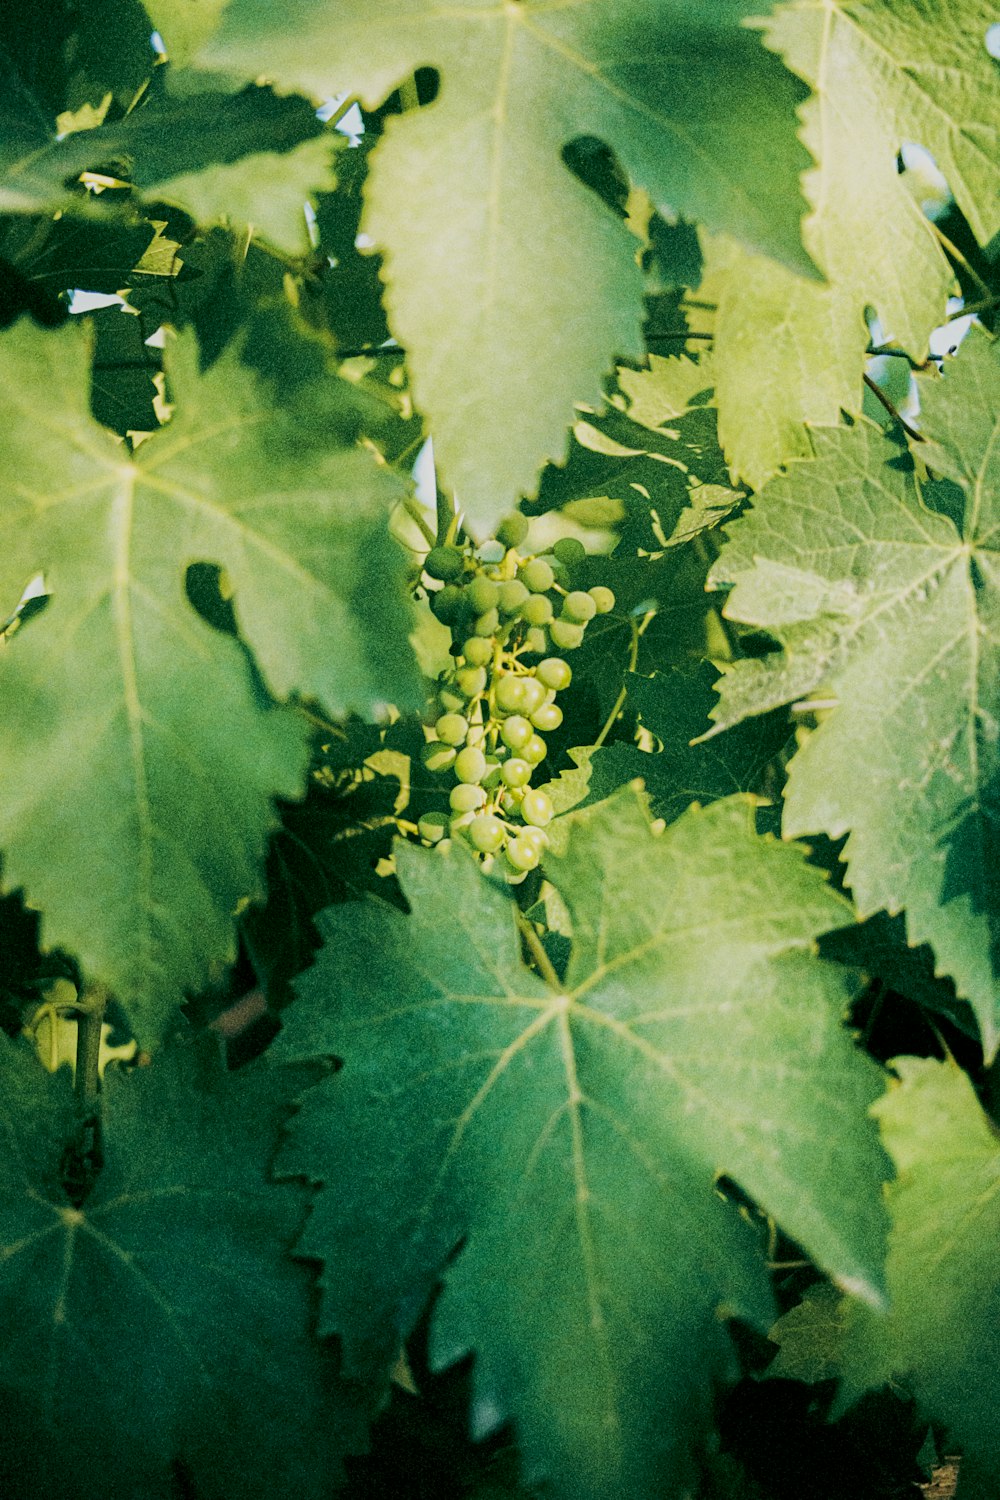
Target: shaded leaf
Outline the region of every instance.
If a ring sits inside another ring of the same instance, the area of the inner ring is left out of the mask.
[[[899,1174],[887,1191],[892,1222],[887,1269],[892,1311],[877,1318],[864,1308],[852,1305],[843,1357],[846,1400],[898,1376],[910,1386],[927,1416],[948,1427],[950,1436],[992,1486],[1000,1463],[1000,1435],[995,1417],[1000,1399],[1000,1284],[994,1247],[1000,1230],[1000,1148],[996,1128],[982,1110],[967,1076],[955,1063],[903,1057],[892,1064],[900,1079],[874,1107],[886,1146]]]
[[[337,1385],[332,1355],[311,1338],[310,1274],[287,1255],[305,1206],[302,1189],[268,1181],[268,1159],[293,1095],[310,1078],[301,1071],[257,1067],[227,1076],[213,1044],[170,1048],[149,1067],[105,1076],[103,1163],[96,1185],[80,1209],[72,1206],[61,1184],[62,1151],[75,1118],[68,1075],[47,1075],[28,1048],[0,1039],[5,1148],[0,1176],[0,1214],[5,1252],[0,1284],[5,1334],[0,1361],[0,1386],[20,1403],[22,1421],[6,1431],[0,1457],[5,1494],[45,1499],[72,1494],[84,1500],[123,1500],[171,1494],[171,1466],[178,1459],[204,1500],[262,1500],[282,1491],[323,1498],[340,1455],[364,1444],[362,1407],[357,1395]]]

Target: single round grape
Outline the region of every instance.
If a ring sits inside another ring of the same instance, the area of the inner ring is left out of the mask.
[[[597,613],[602,614],[610,613],[614,609],[616,601],[613,591],[605,586],[595,586],[588,591],[595,604]]]
[[[493,814],[479,814],[473,821],[469,828],[469,838],[475,848],[483,853],[496,853],[506,841],[506,831],[502,822]]]
[[[533,728],[529,719],[519,714],[514,714],[503,722],[501,729],[501,737],[509,749],[518,752],[533,738]]]
[[[499,625],[499,611],[494,607],[478,617],[475,622],[473,628],[475,635],[482,638],[491,638],[496,632]]]
[[[518,571],[518,576],[528,590],[534,594],[542,594],[551,588],[554,581],[554,575],[551,566],[542,559],[536,558],[523,564]]]
[[[491,641],[479,636],[474,636],[465,641],[461,649],[461,653],[469,665],[475,667],[485,667],[492,660],[493,648]]]
[[[450,850],[452,846],[452,841],[449,835],[436,844],[436,852],[443,854],[447,854]]]
[[[557,704],[553,703],[542,703],[539,707],[530,717],[535,728],[547,732],[554,730],[563,722],[563,713]]]
[[[455,683],[460,693],[467,699],[475,698],[485,690],[487,679],[487,673],[485,667],[467,667],[458,670],[455,676]]]
[[[571,567],[584,560],[587,554],[583,543],[574,537],[563,537],[556,542],[552,549],[554,555],[563,564]]]
[[[499,800],[501,809],[505,812],[513,814],[519,809],[524,793],[524,788],[504,788],[501,792]]]
[[[463,590],[452,584],[448,584],[430,596],[430,605],[435,617],[445,625],[454,624],[467,613]]]
[[[523,685],[521,710],[530,718],[534,713],[546,700],[546,690],[542,683],[533,675],[529,675],[520,679]]]
[[[460,782],[479,783],[485,778],[488,769],[485,755],[479,748],[467,746],[457,754],[454,764],[454,769],[456,777]]]
[[[469,727],[468,720],[456,713],[445,713],[436,721],[435,728],[439,740],[447,745],[456,747],[462,745],[467,738]]]
[[[445,837],[448,827],[448,819],[443,813],[435,812],[423,814],[418,823],[418,833],[425,842],[435,844]]]
[[[529,522],[526,517],[519,512],[513,512],[503,519],[496,531],[496,539],[502,543],[506,548],[515,548],[521,545],[527,535]]]
[[[432,726],[441,712],[463,712],[465,707],[465,698],[452,684],[445,684],[439,687],[438,696],[438,708],[432,711],[432,716],[430,720]]]
[[[518,831],[517,837],[537,850],[540,858],[548,846],[549,840],[547,833],[539,826],[526,825]]]
[[[541,627],[547,624],[553,619],[553,607],[551,601],[543,594],[535,594],[526,599],[520,610],[521,618],[531,626]]]
[[[522,642],[525,654],[542,655],[549,649],[544,630],[539,627],[531,627],[525,634]]]
[[[568,688],[572,679],[572,671],[568,663],[557,657],[549,657],[539,663],[535,670],[535,674],[546,688],[557,692]]]
[[[480,561],[487,564],[494,565],[501,562],[505,555],[506,549],[503,544],[492,538],[485,541],[477,550],[476,554]]]
[[[453,812],[460,815],[471,812],[476,812],[486,802],[486,793],[479,784],[461,782],[452,788],[449,799],[450,806]]]
[[[515,870],[527,872],[537,867],[541,857],[540,851],[530,842],[517,835],[508,843],[505,851],[506,857]]]
[[[474,613],[478,615],[485,614],[499,604],[500,588],[498,584],[484,574],[478,574],[466,588],[466,597]]]
[[[499,602],[498,606],[502,615],[509,616],[517,614],[527,599],[531,597],[525,585],[519,579],[511,579],[502,583],[499,587]]]
[[[518,713],[526,708],[526,688],[527,678],[511,675],[504,675],[498,682],[495,695],[496,703],[501,712],[508,713]]]
[[[520,810],[522,819],[528,824],[543,828],[550,822],[554,814],[553,806],[547,794],[537,788],[526,791]]]
[[[456,757],[456,752],[454,748],[440,742],[428,742],[421,748],[421,759],[424,766],[433,773],[443,772],[451,767]]]
[[[582,644],[585,626],[561,619],[552,621],[549,627],[549,634],[553,644],[560,650],[570,650],[578,648]]]
[[[563,602],[561,613],[564,619],[574,623],[585,624],[597,614],[597,605],[591,594],[578,590],[568,594]]]
[[[547,744],[537,733],[532,733],[529,739],[520,749],[521,756],[533,766],[539,764],[545,757],[547,753]]]
[[[424,571],[431,577],[445,582],[449,582],[459,577],[464,570],[464,561],[462,553],[453,547],[445,546],[436,546],[430,550],[424,561]]]
[[[500,771],[501,779],[508,788],[514,789],[526,786],[531,779],[532,767],[527,761],[518,757],[512,757],[503,763]]]

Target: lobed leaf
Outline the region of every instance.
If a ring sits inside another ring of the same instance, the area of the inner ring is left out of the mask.
[[[711,1386],[736,1370],[722,1318],[736,1315],[766,1330],[773,1316],[762,1248],[749,1224],[713,1188],[717,1173],[727,1172],[838,1278],[881,1300],[882,1155],[864,1115],[880,1081],[839,1024],[852,987],[847,974],[810,956],[815,933],[848,920],[848,906],[795,851],[754,835],[749,805],[737,797],[688,814],[656,839],[641,801],[629,790],[578,817],[566,856],[546,868],[572,913],[573,941],[565,982],[555,991],[521,965],[512,905],[466,855],[398,847],[396,864],[411,916],[376,901],[328,910],[320,920],[326,943],[288,1013],[279,1049],[288,1056],[340,1055],[344,1070],[305,1095],[282,1159],[283,1170],[325,1182],[299,1248],[325,1263],[323,1329],[342,1335],[347,1369],[357,1375],[389,1362],[439,1277],[445,1286],[432,1318],[431,1360],[439,1368],[475,1352],[472,1428],[479,1435],[515,1418],[529,1482],[544,1474],[560,1496],[647,1496],[665,1467],[679,1486],[691,1469],[690,1445],[710,1422]]]
[[[944,478],[922,482],[904,451],[868,423],[813,433],[814,457],[767,484],[748,515],[735,523],[709,584],[732,587],[724,613],[772,634],[784,651],[734,666],[723,679],[716,719],[720,728],[828,684],[839,705],[792,760],[785,794],[784,833],[850,834],[845,850],[850,884],[862,915],[906,909],[909,940],[932,945],[939,965],[974,1008],[988,1057],[1000,1040],[1000,886],[997,879],[1000,819],[1000,500],[996,437],[1000,427],[1000,346],[975,329],[943,376],[922,386],[927,464]],[[853,764],[864,764],[864,776],[844,773]]]
[[[378,710],[388,694],[410,702],[420,691],[408,644],[402,555],[389,535],[386,511],[396,486],[353,442],[350,392],[333,382],[322,387],[325,408],[284,409],[232,350],[199,375],[193,341],[185,342],[170,368],[179,411],[173,421],[130,454],[88,415],[88,340],[79,326],[44,336],[22,323],[0,342],[0,446],[6,477],[0,493],[0,587],[13,608],[28,580],[43,570],[51,599],[43,614],[18,633],[0,659],[1,840],[7,881],[44,912],[44,940],[75,952],[89,977],[105,982],[126,1005],[143,1045],[158,1039],[187,989],[202,988],[212,966],[232,959],[236,905],[258,895],[274,795],[300,796],[307,755],[307,724],[289,709],[275,707],[255,682],[240,642],[206,625],[185,598],[185,570],[200,560],[225,568],[234,588],[237,622],[273,695],[315,697],[329,714]]]
[[[411,358],[415,398],[433,426],[437,458],[464,511],[480,526],[495,523],[520,493],[533,493],[542,463],[560,458],[574,402],[595,400],[615,355],[641,355],[641,284],[635,244],[622,224],[565,166],[561,154],[578,137],[599,137],[657,203],[699,218],[809,272],[812,266],[800,247],[798,174],[809,162],[797,138],[796,110],[805,90],[743,23],[755,11],[751,0],[697,7],[686,0],[629,0],[612,8],[592,0],[564,7],[537,0],[491,7],[476,0],[450,5],[410,0],[342,0],[334,18],[324,0],[302,0],[278,13],[266,0],[232,0],[201,58],[206,65],[255,77],[263,67],[276,78],[322,97],[346,89],[374,106],[421,66],[438,68],[441,92],[431,107],[391,119],[373,157],[364,228],[384,251],[389,321]]]

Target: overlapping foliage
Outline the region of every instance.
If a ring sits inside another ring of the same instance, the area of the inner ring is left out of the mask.
[[[0,511],[0,1123],[4,1132],[0,1488],[15,1497],[373,1493],[402,1401],[408,1445],[432,1430],[442,1382],[466,1380],[441,1493],[785,1499],[780,1453],[761,1458],[739,1415],[796,1387],[856,1430],[871,1400],[891,1401],[910,1461],[943,1439],[972,1495],[996,1493],[996,1077],[1000,983],[1000,362],[997,355],[1000,92],[984,0],[717,0],[297,0],[280,8],[261,0],[47,0],[0,13]],[[221,1062],[208,1025],[248,984],[271,1015]],[[38,1061],[67,1011],[80,1016],[76,1086]],[[936,205],[913,190],[917,147],[941,176]],[[101,1021],[115,1055],[144,1049],[101,1074]],[[402,1495],[415,1467],[409,1449],[386,1485]]]

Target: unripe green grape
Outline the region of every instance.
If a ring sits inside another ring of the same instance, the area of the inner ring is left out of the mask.
[[[454,763],[456,756],[455,748],[440,742],[425,743],[421,750],[421,759],[424,766],[433,773],[440,773],[450,768]]]
[[[542,683],[533,675],[522,677],[522,712],[529,717],[546,701],[546,690]]]
[[[464,717],[456,713],[445,713],[436,721],[435,728],[439,740],[445,744],[458,747],[466,741],[469,729],[469,723]]]
[[[431,577],[448,583],[460,576],[464,568],[464,559],[462,553],[453,547],[445,546],[435,546],[426,556],[423,566],[425,572]]]
[[[572,677],[572,671],[568,663],[557,657],[549,657],[539,663],[535,670],[535,674],[545,687],[556,692],[564,690],[569,687]]]
[[[493,609],[498,605],[500,593],[499,585],[487,576],[480,574],[471,581],[466,590],[466,598],[475,614],[482,615]]]
[[[518,572],[518,576],[530,592],[534,594],[542,594],[551,588],[554,581],[553,571],[549,564],[542,559],[536,558],[523,564]]]
[[[492,660],[493,648],[491,641],[479,636],[473,636],[464,642],[461,653],[469,665],[475,667],[485,667]]]
[[[520,810],[522,819],[528,824],[543,828],[550,822],[554,814],[553,806],[547,794],[537,789],[533,789],[526,792]]]
[[[511,789],[521,788],[527,785],[531,778],[532,772],[532,766],[522,758],[512,757],[502,764],[500,771],[501,778],[507,787]]]
[[[549,844],[548,834],[539,826],[526,825],[518,831],[517,837],[523,842],[536,849],[540,858]]]
[[[452,841],[450,836],[435,844],[436,852],[443,854],[447,854],[450,850],[452,846]]]
[[[499,801],[501,809],[505,812],[513,814],[519,809],[524,793],[524,788],[505,788],[500,795]]]
[[[561,613],[564,619],[574,623],[585,624],[597,613],[597,605],[591,594],[577,590],[567,595],[563,602]]]
[[[501,728],[501,737],[508,748],[519,753],[530,741],[533,737],[533,728],[528,718],[516,713],[505,720]]]
[[[526,683],[528,679],[512,675],[507,675],[500,678],[496,688],[495,698],[497,706],[503,713],[518,713],[526,708]]]
[[[615,607],[616,599],[612,589],[599,585],[587,590],[595,603],[597,614],[603,614],[610,613]]]
[[[454,624],[466,614],[466,607],[463,590],[452,584],[448,584],[430,596],[430,605],[435,617],[445,625]]]
[[[487,764],[486,757],[480,749],[468,746],[458,753],[454,765],[455,776],[460,782],[477,783],[481,782],[487,774]]]
[[[549,634],[553,644],[560,650],[568,650],[577,649],[583,641],[584,631],[584,626],[560,619],[552,621],[549,627]]]
[[[482,853],[494,853],[501,849],[506,840],[506,831],[502,822],[492,814],[478,814],[469,827],[469,838],[474,847]]]
[[[485,541],[477,550],[477,557],[484,563],[493,565],[502,561],[505,555],[506,549],[503,544],[492,538]]]
[[[435,844],[445,837],[448,827],[449,820],[443,813],[435,812],[423,814],[418,823],[418,833],[425,842]]]
[[[517,614],[527,599],[531,597],[525,585],[519,579],[511,579],[502,583],[499,587],[499,601],[498,606],[501,614],[508,616]]]
[[[533,766],[539,764],[545,757],[547,753],[547,744],[538,734],[532,733],[531,737],[520,749],[521,756]]]
[[[547,732],[557,729],[563,720],[563,714],[558,705],[554,703],[542,703],[536,711],[530,715],[531,721],[537,729]]]
[[[553,619],[553,607],[551,601],[543,594],[535,594],[526,599],[520,610],[521,618],[531,626],[539,627],[547,624]]]
[[[563,537],[556,542],[552,549],[554,555],[564,565],[572,567],[585,559],[587,555],[585,546],[576,537]]]
[[[505,856],[516,871],[527,872],[536,868],[540,862],[541,855],[539,850],[530,842],[525,840],[521,836],[517,836],[506,845]]]
[[[479,784],[461,782],[452,788],[449,799],[450,806],[453,812],[460,815],[471,812],[476,812],[486,802],[486,793]]]
[[[501,763],[494,757],[487,756],[487,771],[482,783],[485,788],[492,790],[500,784]]]
[[[497,631],[499,624],[499,614],[497,608],[490,608],[487,612],[479,616],[474,623],[473,629],[476,636],[484,638],[492,637]]]
[[[467,667],[458,670],[455,675],[455,682],[458,689],[466,699],[471,699],[479,695],[485,690],[487,679],[486,669],[482,667]]]
[[[548,648],[547,642],[544,630],[539,627],[531,627],[526,633],[523,639],[523,647],[525,654],[543,655]]]
[[[517,511],[506,516],[496,529],[496,539],[502,543],[506,548],[515,548],[521,545],[527,535],[529,522],[526,517]]]
[[[441,712],[462,712],[465,707],[465,697],[451,685],[445,684],[440,687],[438,694],[439,705],[437,709],[432,711],[432,716],[430,722],[432,726]]]

